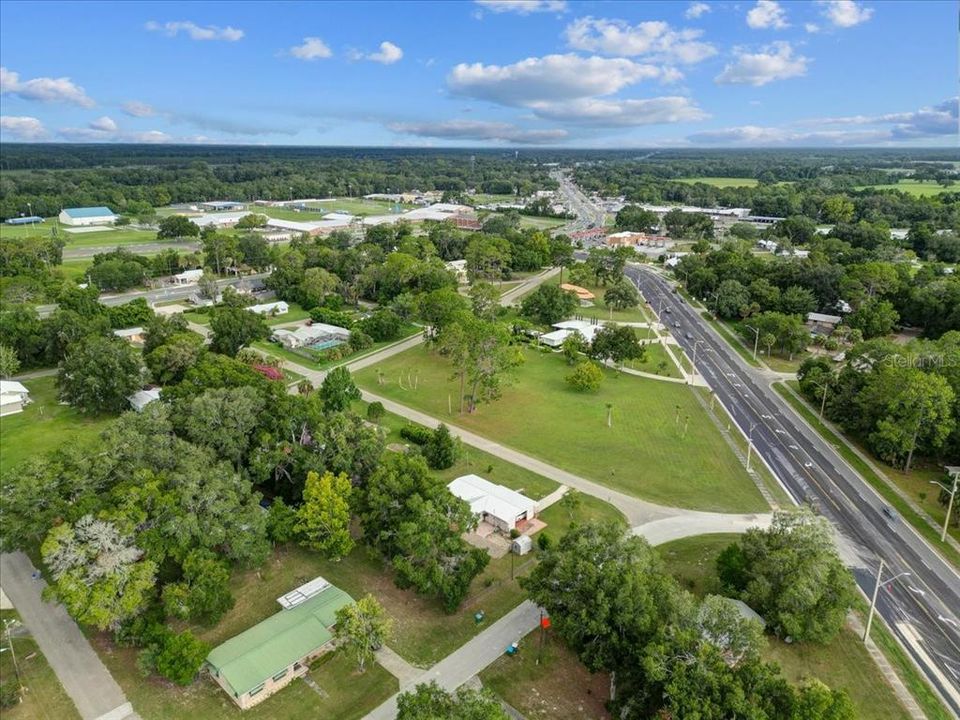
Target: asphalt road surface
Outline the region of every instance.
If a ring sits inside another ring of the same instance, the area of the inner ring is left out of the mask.
[[[869,598],[873,593],[879,559],[883,559],[885,567],[876,610],[956,716],[960,711],[960,575],[904,521],[884,515],[884,502],[819,435],[797,416],[769,384],[770,380],[746,364],[664,278],[649,270],[631,266],[626,271],[655,310],[662,308],[661,316],[687,354],[743,431],[753,439],[754,457],[761,456],[797,503],[809,502],[834,525],[840,537],[841,553],[852,569],[857,583]]]

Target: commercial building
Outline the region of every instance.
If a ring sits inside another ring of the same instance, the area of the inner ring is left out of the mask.
[[[62,224],[70,226],[87,226],[106,225],[113,224],[119,217],[108,208],[101,206],[96,207],[76,208],[63,209],[59,214],[58,219]]]
[[[216,212],[236,210],[241,210],[245,207],[243,203],[232,201],[210,201],[208,202],[203,202],[198,205],[200,208],[206,211]]]
[[[479,521],[492,525],[501,532],[509,532],[515,529],[521,530],[526,523],[536,517],[538,507],[535,501],[516,491],[490,482],[472,473],[455,479],[448,484],[448,488],[452,494],[467,502]]]
[[[23,216],[21,217],[8,218],[4,223],[11,225],[25,225],[43,223],[43,218],[36,216]]]
[[[308,672],[310,662],[333,648],[333,633],[337,611],[354,601],[348,594],[320,576],[278,599],[282,610],[211,650],[203,667],[241,709],[252,707]]]
[[[539,339],[540,343],[553,348],[560,347],[565,339],[573,333],[580,333],[588,343],[592,341],[594,336],[603,326],[599,321],[577,320],[566,320],[553,325],[554,331],[541,335]]]

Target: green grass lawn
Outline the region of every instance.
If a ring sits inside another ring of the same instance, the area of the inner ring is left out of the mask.
[[[778,662],[789,681],[799,682],[814,676],[834,688],[844,689],[849,693],[861,720],[901,720],[909,717],[862,644],[852,631],[845,628],[839,637],[827,646],[811,644],[787,644],[770,637],[763,655],[766,660]],[[668,569],[683,586],[699,596],[720,591],[715,569],[716,556],[738,536],[718,534],[686,538],[661,545],[658,549]]]
[[[605,380],[598,392],[582,394],[571,389],[564,380],[568,367],[561,356],[524,349],[525,363],[513,373],[515,381],[504,387],[501,399],[480,407],[473,415],[457,415],[457,384],[451,380],[447,360],[417,347],[355,374],[356,382],[370,391],[418,409],[619,490],[662,504],[708,510],[742,512],[766,510],[766,503],[687,386],[605,371]],[[419,373],[418,390],[404,390],[396,380],[415,368]],[[607,428],[607,403],[613,404],[613,425]],[[680,437],[687,416],[690,420],[685,438]],[[377,384],[377,369],[383,372],[384,385]],[[448,410],[448,399],[452,397],[452,414]]]
[[[934,182],[925,182],[909,179],[905,179],[893,184],[886,184],[867,186],[859,186],[853,189],[858,190],[870,189],[877,190],[898,190],[915,196],[924,197],[928,197],[937,195],[947,192],[956,192],[960,191],[960,186],[956,183],[948,187],[944,187]]]
[[[11,638],[20,674],[20,681],[25,689],[19,704],[2,712],[4,720],[79,720],[80,715],[34,640],[30,636],[15,635]],[[16,682],[14,666],[7,639],[4,635],[3,642],[4,652],[0,653],[0,679],[4,684]],[[14,610],[2,610],[0,616],[3,621],[20,619]]]
[[[324,212],[344,212],[358,216],[393,214],[396,203],[377,200],[365,200],[361,198],[337,198],[333,201],[321,203],[310,203],[311,207],[316,206],[322,208]],[[401,211],[406,211],[420,206],[407,204],[399,204]],[[299,213],[300,217],[304,217],[305,213]]]
[[[694,184],[703,184],[718,188],[739,187],[754,187],[758,185],[758,180],[751,178],[717,177],[695,177],[689,178],[676,179],[676,182],[693,185]]]
[[[268,315],[264,316],[267,326],[273,326],[288,323],[303,321],[310,318],[310,312],[304,309],[298,303],[292,302],[288,302],[289,310],[287,313],[279,315]],[[188,321],[203,325],[208,325],[210,321],[210,308],[204,308],[203,310],[199,309],[189,311],[183,314]]]
[[[604,706],[609,696],[609,676],[605,673],[591,674],[554,633],[548,631],[540,653],[540,631],[535,631],[521,640],[519,653],[511,657],[504,655],[480,673],[482,683],[530,720],[604,720],[611,717]]]
[[[645,372],[662,375],[666,377],[681,378],[682,375],[674,362],[660,343],[652,341],[645,344],[645,355],[643,361],[633,360],[626,363],[626,367]],[[638,327],[638,333],[642,338],[646,331]]]
[[[805,402],[788,388],[798,391],[798,385],[794,380],[788,383],[775,383],[773,387],[843,458],[851,466],[907,521],[954,566],[960,568],[960,554],[951,545],[940,542],[940,533],[946,509],[937,503],[937,489],[927,481],[943,476],[937,469],[920,463],[909,475],[894,469],[874,457],[873,462],[883,470],[886,478],[882,478],[853,451],[854,440],[839,436],[818,420],[817,415]],[[891,488],[891,484],[899,487],[934,520],[937,528],[932,527]],[[960,540],[960,529],[952,525],[947,532],[954,538]],[[873,457],[866,449],[859,448],[867,457]]]
[[[113,416],[88,417],[81,414],[72,407],[58,404],[54,376],[23,381],[24,385],[29,389],[32,402],[21,413],[0,418],[0,475],[4,474],[29,457],[44,454],[70,441],[89,443],[95,440],[100,432]]]

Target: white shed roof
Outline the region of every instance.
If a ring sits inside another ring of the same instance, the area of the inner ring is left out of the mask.
[[[20,382],[8,380],[0,380],[0,394],[6,395],[9,394],[16,394],[18,395],[29,394],[29,390],[23,385]]]
[[[149,388],[144,390],[140,390],[127,398],[132,408],[139,412],[145,407],[152,402],[160,399],[160,388]]]
[[[537,503],[518,492],[490,482],[474,474],[469,474],[455,479],[448,484],[448,488],[452,494],[466,501],[474,514],[484,513],[505,521],[511,523],[524,512],[533,513],[537,508]]]

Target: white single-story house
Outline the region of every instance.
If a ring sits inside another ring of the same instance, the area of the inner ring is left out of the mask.
[[[143,327],[140,326],[114,330],[113,334],[117,337],[124,339],[133,344],[142,344],[145,339],[145,331]]]
[[[490,482],[474,474],[470,474],[456,478],[447,485],[450,492],[468,503],[473,513],[478,516],[480,521],[489,523],[501,531],[508,532],[514,529],[521,529],[526,522],[536,517],[539,505],[535,501],[514,490]]]
[[[137,412],[142,412],[145,407],[152,402],[160,400],[161,388],[149,387],[151,388],[142,389],[127,397],[127,399],[133,409]]]
[[[19,382],[7,380],[0,380],[0,416],[12,415],[22,412],[25,406],[31,402],[29,395],[29,390]]]
[[[63,209],[59,214],[58,219],[62,224],[72,226],[81,226],[108,225],[114,223],[119,217],[108,208],[103,206],[96,207],[74,208]]]
[[[172,276],[173,282],[180,285],[193,284],[197,283],[203,275],[203,269],[193,269],[191,270],[186,270]]]
[[[350,330],[340,327],[316,322],[293,329],[278,328],[273,331],[272,340],[290,349],[319,346],[330,347],[348,341],[350,336]]]
[[[812,335],[830,335],[843,320],[840,316],[811,312],[806,315],[806,323]]]
[[[212,649],[202,666],[242,710],[252,707],[308,672],[310,663],[334,647],[333,631],[338,610],[353,603],[353,597],[320,576],[278,599],[282,610]]]
[[[541,335],[539,339],[540,343],[553,348],[560,347],[565,339],[573,333],[580,333],[587,342],[592,342],[595,335],[603,326],[601,323],[584,320],[567,320],[553,324],[555,330]]]
[[[249,306],[246,308],[250,311],[260,315],[271,316],[282,315],[289,312],[289,305],[284,301],[278,301],[276,302],[268,303]]]
[[[448,270],[456,275],[458,283],[462,284],[468,282],[467,262],[464,258],[459,260],[454,260],[446,262],[446,268]]]

